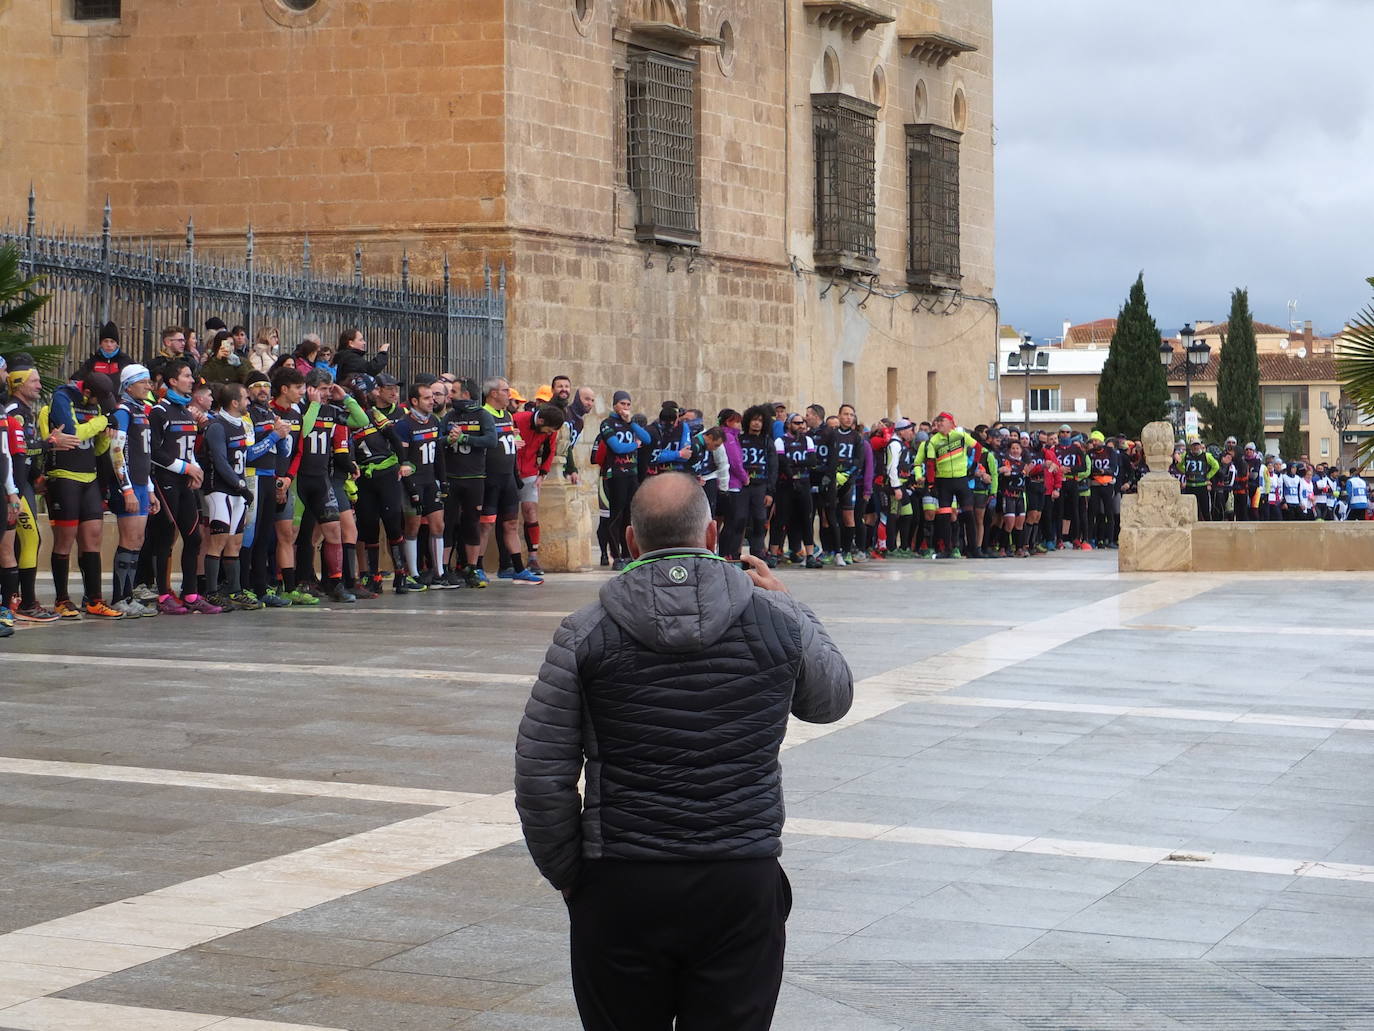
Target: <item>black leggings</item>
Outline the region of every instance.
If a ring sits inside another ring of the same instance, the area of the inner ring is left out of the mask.
[[[402,490],[397,466],[360,476],[357,481],[358,494],[355,509],[359,540],[367,547],[379,547],[378,532],[384,524],[389,544],[401,540],[404,534]]]
[[[638,479],[632,475],[610,475],[604,481],[606,498],[608,503],[610,540],[613,558],[627,560],[629,556],[625,533],[630,521],[630,511],[633,497],[638,487]]]
[[[480,525],[485,488],[485,478],[452,478],[447,481],[447,497],[445,505],[445,542],[458,542],[466,546],[477,546],[481,544]]]
[[[170,561],[175,539],[179,534],[182,542],[181,565],[183,594],[196,594],[198,561],[200,542],[198,531],[200,514],[198,492],[192,489],[184,476],[159,470],[155,485],[159,495],[160,509],[158,515],[153,518],[150,536],[154,560],[154,575],[159,594],[170,594]]]
[[[276,555],[276,520],[278,516],[276,498],[276,475],[257,476],[257,493],[254,520],[253,539],[249,554],[249,584],[260,597],[269,586]]]
[[[1084,533],[1084,538],[1090,537],[1097,543],[1103,544],[1110,543],[1113,538],[1113,500],[1115,492],[1115,484],[1094,484],[1090,488],[1090,534]]]
[[[768,523],[767,484],[759,483],[748,486],[740,493],[744,503],[746,519],[746,535],[749,542],[751,555],[764,556],[766,549],[765,539]]]
[[[809,483],[794,482],[789,485],[779,485],[774,520],[785,523],[790,553],[798,552],[801,545],[814,546],[814,504]]]

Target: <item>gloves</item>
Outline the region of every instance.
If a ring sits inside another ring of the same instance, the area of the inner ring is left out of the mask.
[[[847,472],[838,472],[835,478],[836,484],[840,487],[845,487],[849,481],[851,475]]]
[[[246,501],[253,501],[256,493],[246,481],[240,479],[237,491],[237,495]]]

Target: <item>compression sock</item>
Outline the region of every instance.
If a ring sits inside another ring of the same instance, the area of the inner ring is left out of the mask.
[[[322,564],[324,573],[327,579],[332,582],[339,582],[342,577],[343,553],[343,545],[339,542],[326,542],[323,547],[323,557]]]
[[[440,576],[444,574],[445,570],[445,566],[443,561],[444,539],[442,535],[432,535],[430,539],[430,547],[434,571],[436,576]]]
[[[139,560],[139,552],[118,546],[114,558],[111,603],[131,598]]]
[[[537,522],[525,524],[524,530],[524,534],[531,560],[536,559],[540,544],[540,524]]]
[[[298,581],[295,566],[291,567],[283,567],[280,571],[285,593],[295,593],[298,588]]]
[[[20,579],[18,565],[9,567],[0,568],[0,606],[8,606],[12,598],[19,593],[19,585]]]
[[[418,539],[409,537],[404,540],[404,557],[405,571],[412,577],[416,576],[418,572]]]
[[[22,608],[31,608],[37,605],[36,592],[36,568],[20,568],[18,572],[19,590]]]
[[[380,558],[380,545],[377,543],[370,543],[364,546],[366,551],[367,573],[369,578],[374,578],[378,575]]]
[[[356,584],[356,561],[357,557],[356,546],[349,544],[345,544],[341,546],[342,573],[344,584],[347,589],[352,590]]]
[[[51,565],[54,583],[54,597],[56,602],[70,601],[68,586],[70,567],[70,560],[69,555],[60,555],[53,553],[51,557]]]
[[[429,543],[431,536],[428,524],[422,524],[419,529],[416,540],[417,548],[417,555],[421,564],[412,569],[412,575],[419,576],[421,569],[429,569]]]
[[[222,558],[222,568],[227,584],[226,592],[231,596],[242,593],[241,572],[241,562],[239,556]]]
[[[405,569],[405,559],[403,549],[403,541],[399,539],[390,541],[388,545],[389,553],[393,566],[393,572],[396,577],[400,577],[404,575]]]
[[[95,602],[101,600],[103,596],[101,588],[101,556],[99,551],[92,552],[79,552],[78,563],[81,572],[83,584],[83,592],[88,602]]]
[[[203,585],[200,589],[202,594],[207,592],[212,595],[218,595],[222,559],[220,555],[205,555],[204,559],[205,573],[203,580]]]
[[[503,536],[498,536],[497,540],[498,558],[498,570],[503,570],[508,568],[512,568],[511,559],[511,554],[504,541]]]
[[[512,553],[509,557],[510,566],[517,575],[524,571],[524,564],[520,553]]]

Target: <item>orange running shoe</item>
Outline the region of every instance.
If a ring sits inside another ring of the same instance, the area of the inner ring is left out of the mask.
[[[109,619],[120,619],[124,617],[122,613],[106,604],[103,600],[98,599],[94,601],[86,600],[82,610],[88,615]]]

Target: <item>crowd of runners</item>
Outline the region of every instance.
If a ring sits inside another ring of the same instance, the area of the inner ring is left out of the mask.
[[[998,424],[963,428],[948,411],[922,422],[884,419],[865,424],[851,404],[830,413],[816,403],[797,413],[773,403],[707,415],[669,400],[649,419],[625,390],[613,393],[609,415],[598,420],[596,392],[559,375],[527,401],[501,376],[480,382],[445,372],[416,375],[405,385],[387,373],[386,348],[370,359],[362,332],[348,329],[332,352],[311,335],[289,356],[248,341],[246,332],[219,324],[201,364],[188,349],[188,330],[170,326],[147,366],[122,351],[116,326],[105,326],[96,352],[48,396],[32,360],[16,355],[3,370],[0,478],[8,503],[0,550],[0,637],[16,623],[206,614],[367,600],[383,594],[489,586],[484,557],[495,537],[495,578],[530,586],[541,584],[539,488],[554,468],[571,483],[594,476],[601,508],[597,536],[601,564],[619,570],[631,560],[625,536],[633,494],[645,478],[675,472],[697,477],[719,522],[719,554],[821,569],[895,559],[1028,558],[1059,549],[1116,548],[1122,497],[1148,472],[1139,443],[1070,429],[1028,431]],[[1253,444],[1206,448],[1197,440],[1178,450],[1171,470],[1204,519],[1365,518],[1369,491],[1359,474],[1260,457]],[[41,496],[51,536],[52,605],[38,598]],[[106,513],[114,515],[118,541],[107,567],[101,549]],[[73,554],[82,601],[72,598]]]

